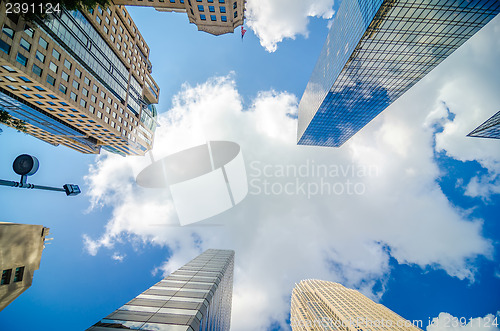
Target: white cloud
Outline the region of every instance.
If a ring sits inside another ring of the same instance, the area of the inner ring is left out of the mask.
[[[262,0],[248,0],[246,4],[246,23],[254,32],[259,37],[261,44],[267,51],[272,52],[276,51],[278,43],[287,38],[295,39],[295,35],[301,35],[308,36],[307,25],[310,17],[321,17],[329,20],[334,15],[333,6],[334,0],[278,0],[274,1]]]
[[[499,323],[499,318],[500,312],[497,312],[497,315],[489,314],[484,317],[471,318],[459,317],[455,317],[448,313],[443,312],[439,314],[438,318],[434,318],[431,325],[427,326],[427,331],[479,331],[483,330],[494,331],[499,331],[500,329],[497,327]]]
[[[126,254],[121,254],[118,252],[114,252],[111,258],[116,261],[120,262],[124,262],[123,261],[126,256]]]
[[[457,114],[453,123],[461,123],[468,113],[455,108],[470,98],[466,92],[449,94],[452,88],[477,71],[483,73],[498,70],[497,57],[471,53],[469,49],[481,46],[487,37],[496,41],[495,31],[500,25],[498,18],[478,40],[470,43],[411,90],[340,149],[295,146],[296,126],[297,97],[285,92],[265,91],[258,95],[249,109],[244,109],[233,76],[215,78],[194,87],[185,84],[174,100],[172,109],[160,115],[155,141],[155,159],[212,140],[232,140],[241,145],[250,181],[254,180],[249,196],[234,208],[207,221],[209,226],[179,227],[174,207],[167,190],[141,188],[134,184],[134,176],[150,162],[148,157],[119,157],[108,154],[101,155],[87,177],[90,200],[95,209],[102,205],[112,207],[113,213],[102,236],[96,239],[85,237],[85,244],[90,254],[96,255],[101,247],[112,249],[115,242],[128,240],[134,243],[146,242],[170,248],[174,253],[162,267],[165,273],[171,272],[207,248],[227,248],[236,250],[232,327],[236,330],[264,330],[273,321],[285,327],[291,291],[295,283],[306,277],[338,281],[349,287],[356,287],[375,299],[384,292],[372,293],[376,283],[388,280],[390,255],[402,263],[445,270],[450,276],[474,280],[474,260],[479,256],[492,257],[492,243],[482,236],[482,220],[471,219],[467,213],[453,206],[440,189],[437,180],[443,174],[434,161],[434,134],[432,123],[441,122],[448,126],[447,111],[436,109],[445,102]],[[281,176],[279,170],[289,165],[291,171],[307,164],[340,168],[340,175],[322,178],[329,185],[344,189],[343,194],[304,194],[299,187],[315,189],[322,179],[317,175]],[[474,160],[474,140],[460,152],[458,141],[469,140],[449,128],[436,137],[436,148],[458,158],[467,151],[467,157]],[[485,113],[498,99],[489,99],[488,89],[477,89],[473,100],[482,100],[477,110]],[[482,165],[494,169],[496,155],[486,147],[477,154]],[[292,186],[292,194],[264,194],[265,180],[271,190]],[[498,78],[485,75],[498,90]],[[368,168],[378,170],[366,176],[360,171]],[[491,52],[499,55],[500,43]],[[362,194],[349,194],[357,187]]]

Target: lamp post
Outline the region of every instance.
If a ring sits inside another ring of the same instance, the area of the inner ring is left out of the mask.
[[[37,189],[55,191],[65,192],[67,196],[73,196],[77,195],[81,193],[79,186],[74,184],[65,184],[62,188],[39,185],[27,183],[27,177],[32,175],[36,173],[39,167],[39,162],[37,158],[33,156],[26,154],[22,154],[15,159],[13,163],[13,169],[17,174],[21,176],[20,182],[10,181],[0,179],[0,185],[14,187],[32,189]]]

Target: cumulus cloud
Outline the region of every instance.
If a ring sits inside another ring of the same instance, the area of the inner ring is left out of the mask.
[[[483,330],[494,331],[499,331],[500,329],[498,328],[499,312],[497,312],[497,315],[489,314],[484,317],[479,317],[472,319],[467,319],[463,317],[455,317],[448,313],[441,312],[438,317],[433,319],[431,325],[427,326],[427,331],[479,331]]]
[[[399,263],[446,270],[449,275],[462,279],[474,280],[474,260],[479,256],[492,258],[492,244],[482,233],[483,220],[470,218],[468,213],[453,206],[437,185],[437,179],[446,174],[436,165],[434,153],[441,149],[453,157],[463,155],[454,140],[470,139],[446,129],[450,122],[460,123],[467,113],[456,110],[460,103],[459,94],[447,95],[451,81],[462,82],[475,70],[484,72],[498,70],[497,57],[472,59],[463,55],[484,42],[482,38],[495,39],[495,30],[500,24],[497,18],[493,30],[490,26],[481,38],[466,45],[465,51],[457,53],[378,117],[340,149],[296,146],[296,117],[298,97],[286,92],[264,91],[258,94],[249,107],[244,108],[233,75],[217,77],[196,86],[184,85],[174,99],[172,108],[160,115],[153,154],[155,159],[213,140],[230,140],[240,144],[246,164],[249,182],[249,195],[237,206],[198,225],[181,227],[168,189],[142,189],[134,183],[135,175],[151,162],[149,157],[122,157],[106,154],[100,155],[86,178],[92,208],[112,207],[112,215],[100,238],[85,237],[84,242],[90,254],[96,255],[102,248],[113,249],[115,242],[150,243],[169,248],[173,255],[160,267],[166,275],[208,248],[234,249],[236,253],[232,317],[232,327],[237,330],[264,330],[272,323],[286,327],[292,287],[302,279],[313,278],[342,282],[345,286],[357,288],[375,300],[384,293],[373,290],[383,288],[390,270],[389,260],[392,255]],[[478,155],[481,166],[495,168],[495,153],[484,148]],[[477,100],[483,100],[477,111],[486,112],[496,99],[487,101],[488,91],[477,89]],[[438,108],[444,102],[458,115],[450,121],[447,111]],[[446,128],[436,136],[434,124],[439,122]],[[500,45],[491,51],[500,52]],[[470,153],[474,147],[466,146]]]
[[[246,4],[246,23],[254,32],[260,40],[261,44],[267,51],[272,52],[276,51],[278,43],[287,38],[295,39],[295,36],[299,35],[308,36],[308,32],[307,28],[309,17],[321,17],[327,19],[331,19],[334,13],[333,8],[334,0],[279,0],[275,1],[261,0],[248,0]]]

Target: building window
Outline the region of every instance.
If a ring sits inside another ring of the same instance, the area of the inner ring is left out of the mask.
[[[236,18],[238,14],[238,13],[236,10],[234,13],[234,18]]]
[[[206,16],[204,14],[200,14],[200,19],[202,20],[206,20]]]
[[[96,92],[98,92],[99,89],[98,86],[94,84],[93,86],[93,90]]]
[[[85,108],[87,103],[84,99],[80,99],[80,105]]]
[[[14,35],[14,30],[9,27],[5,25],[4,25],[2,29],[2,32],[12,39]]]
[[[44,63],[45,57],[46,56],[42,53],[38,51],[37,50],[35,54],[36,60],[37,58],[40,62]]]
[[[60,53],[55,49],[53,49],[52,54],[52,55],[56,60],[60,60]]]
[[[85,97],[89,97],[88,96],[89,93],[87,89],[83,88],[82,89],[82,93]]]
[[[101,91],[100,96],[101,94],[102,99],[105,99],[106,97],[106,95],[104,91]]]
[[[219,0],[219,4],[220,3],[224,4],[225,2],[225,0]]]
[[[224,6],[220,6],[219,9],[220,9],[220,13],[226,13],[226,7]]]
[[[40,36],[39,43],[39,44],[42,48],[47,49],[48,45],[47,41],[46,41],[41,37]]]
[[[91,101],[95,103],[97,99],[95,95],[91,95]]]
[[[85,84],[88,86],[90,86],[90,79],[86,77],[84,79]]]
[[[99,25],[100,25],[102,20],[101,19],[99,16],[96,16],[96,20]]]
[[[116,18],[117,17],[113,17],[113,21],[116,26],[118,23],[118,22]]]
[[[211,19],[211,21],[216,21],[216,15],[210,15]]]
[[[23,38],[21,38],[20,42],[20,46],[25,49],[29,52],[30,52],[31,48],[31,44]]]
[[[103,14],[103,11],[101,7],[99,6],[98,5],[98,10],[101,15]]]
[[[27,25],[25,25],[24,31],[29,37],[33,38],[34,32],[34,30]]]
[[[76,67],[75,69],[75,75],[79,78],[81,78],[81,73]]]
[[[73,92],[71,92],[70,97],[72,100],[76,101],[77,99],[77,95]]]
[[[0,284],[1,285],[5,285],[10,283],[11,276],[12,270],[13,269],[5,269],[7,270],[3,270],[1,279]]]
[[[63,70],[61,75],[63,80],[65,80],[67,83],[69,80],[69,75],[65,72]]]
[[[109,31],[107,27],[105,26],[104,25],[103,29],[106,35],[107,34],[108,34]]]
[[[41,76],[42,74],[42,69],[36,65],[34,63],[32,68],[33,74],[34,72],[37,76]]]
[[[64,65],[67,69],[71,70],[72,65],[71,62],[69,62],[66,58],[64,61]]]
[[[79,83],[75,80],[73,80],[73,82],[72,86],[76,89],[78,90],[79,88]]]
[[[11,46],[7,44],[7,43],[0,39],[0,49],[7,54],[11,53],[10,52]]]
[[[54,86],[55,84],[55,78],[48,74],[47,75],[47,81],[49,84]]]
[[[14,282],[19,282],[23,280],[24,271],[24,267],[17,267],[15,273],[14,278]]]
[[[211,12],[215,12],[215,7],[213,6],[209,6],[209,11]]]
[[[24,67],[25,66],[27,65],[27,61],[28,61],[27,57],[26,57],[20,53],[18,53],[16,58],[17,62],[21,63]]]
[[[51,62],[50,61],[49,68],[49,69],[53,71],[55,73],[57,73],[58,67],[55,63]]]
[[[92,113],[94,113],[95,109],[91,104],[89,107],[89,111]]]
[[[200,12],[204,12],[204,6],[202,5],[198,5],[198,11]]]
[[[62,93],[66,94],[67,90],[67,87],[61,83],[59,87],[59,89]]]
[[[224,15],[221,16],[221,21],[223,22],[227,22],[227,17]]]

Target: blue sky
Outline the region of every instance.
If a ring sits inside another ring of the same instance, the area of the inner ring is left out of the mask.
[[[278,1],[248,1],[247,35],[242,42],[239,33],[216,37],[197,31],[184,14],[160,13],[151,9],[128,8],[151,50],[152,74],[161,89],[159,109],[161,126],[157,131],[153,155],[157,158],[215,139],[239,142],[246,162],[248,179],[260,186],[265,179],[279,187],[291,182],[316,183],[322,178],[310,176],[297,177],[272,175],[264,178],[249,167],[276,169],[282,166],[300,167],[304,163],[360,169],[373,166],[378,172],[370,176],[343,176],[323,178],[330,183],[356,182],[364,188],[363,194],[316,194],[312,196],[250,193],[238,206],[206,221],[224,226],[179,227],[171,197],[167,191],[141,189],[134,184],[134,178],[148,163],[150,158],[84,155],[61,146],[55,147],[4,126],[0,138],[0,178],[17,180],[10,165],[16,156],[23,153],[33,154],[40,160],[40,170],[29,181],[44,185],[79,184],[84,193],[74,198],[51,192],[1,188],[0,220],[48,226],[54,239],[45,249],[31,288],[0,313],[1,330],[84,330],[207,248],[228,248],[236,251],[232,330],[288,330],[290,294],[294,284],[305,278],[329,279],[360,290],[410,320],[423,320],[424,330],[429,318],[453,316],[469,319],[498,314],[500,307],[499,224],[500,206],[500,142],[464,136],[498,110],[500,81],[500,41],[500,21],[498,17],[360,132],[340,149],[295,146],[297,106],[325,39],[333,1],[289,1],[285,7]]]

